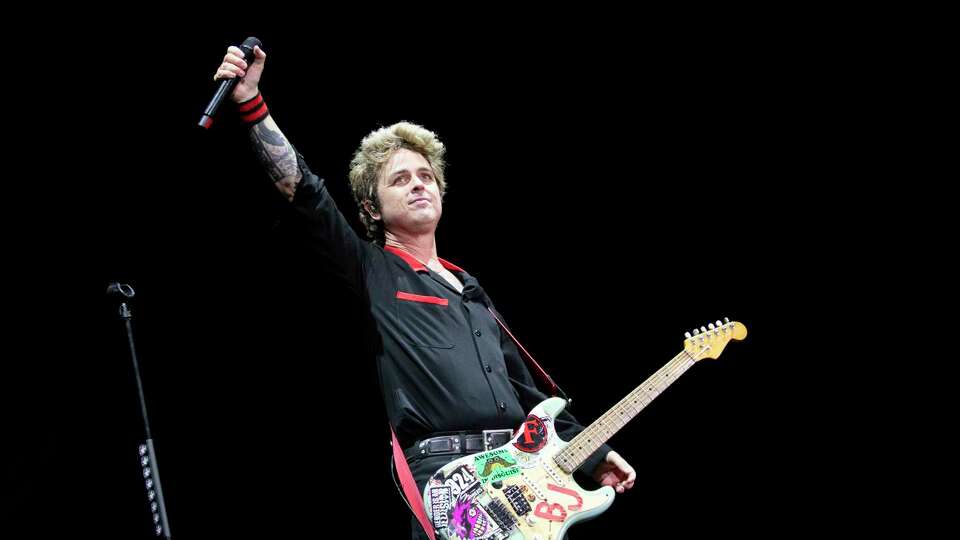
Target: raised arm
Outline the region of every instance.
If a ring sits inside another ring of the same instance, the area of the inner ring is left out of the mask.
[[[253,125],[249,131],[249,136],[259,161],[275,185],[291,202],[296,188],[302,177],[294,148],[280,130],[273,118],[268,114],[263,120]],[[263,72],[266,54],[258,45],[254,49],[254,61],[249,67],[244,60],[242,50],[232,45],[225,55],[222,63],[214,76],[215,80],[241,77],[230,97],[232,101],[242,106],[256,99],[259,94],[258,84]]]
[[[258,47],[254,47],[254,59],[251,65],[247,65],[239,48],[229,47],[213,79],[241,77],[230,97],[237,104],[242,119],[250,125],[249,136],[259,161],[274,184],[291,203],[293,211],[282,219],[283,228],[304,239],[306,245],[333,274],[362,296],[364,289],[364,263],[369,246],[361,240],[339,210],[327,191],[324,180],[311,172],[304,161],[280,130],[262,102],[258,87],[267,54]]]

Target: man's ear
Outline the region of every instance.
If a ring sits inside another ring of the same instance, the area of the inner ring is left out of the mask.
[[[381,215],[378,210],[376,206],[372,201],[368,200],[363,200],[363,206],[364,210],[370,215],[372,219],[378,221],[381,219]]]

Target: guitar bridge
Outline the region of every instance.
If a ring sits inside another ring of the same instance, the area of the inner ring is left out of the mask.
[[[504,493],[514,510],[515,514],[518,516],[522,516],[530,512],[531,508],[520,487],[516,485],[511,485],[504,489]]]
[[[499,500],[493,500],[485,509],[488,515],[490,515],[502,531],[509,531],[515,527],[517,522],[506,506]]]

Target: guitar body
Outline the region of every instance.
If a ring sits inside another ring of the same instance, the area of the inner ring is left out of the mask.
[[[608,485],[592,492],[583,489],[572,479],[572,473],[593,452],[699,360],[718,357],[729,341],[745,339],[747,331],[743,324],[726,320],[725,324],[717,321],[685,335],[684,350],[568,443],[559,438],[554,429],[554,420],[567,403],[559,398],[550,398],[535,407],[510,442],[498,448],[457,459],[437,471],[428,481],[423,493],[424,507],[438,537],[447,540],[561,540],[572,525],[599,515],[613,503],[615,491]]]
[[[567,405],[562,398],[550,398],[536,406],[511,441],[498,448],[464,457],[451,462],[436,472],[428,481],[423,493],[424,507],[440,538],[447,540],[560,540],[572,525],[593,518],[605,511],[613,503],[615,492],[609,485],[594,491],[584,490],[554,462],[554,457],[569,444],[555,433],[553,420]]]

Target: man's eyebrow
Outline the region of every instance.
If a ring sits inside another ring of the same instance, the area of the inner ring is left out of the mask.
[[[410,169],[403,168],[392,172],[387,175],[386,180],[391,180],[397,177],[397,176],[410,173]],[[432,167],[427,166],[425,167],[419,167],[417,170],[418,173],[423,172],[429,172],[432,176],[436,174],[432,168]]]
[[[403,168],[405,169],[400,169],[393,172],[388,175],[389,179],[390,178],[403,174],[411,172],[409,169]],[[433,168],[428,167],[421,167],[417,169],[417,172],[428,172],[434,174]]]

